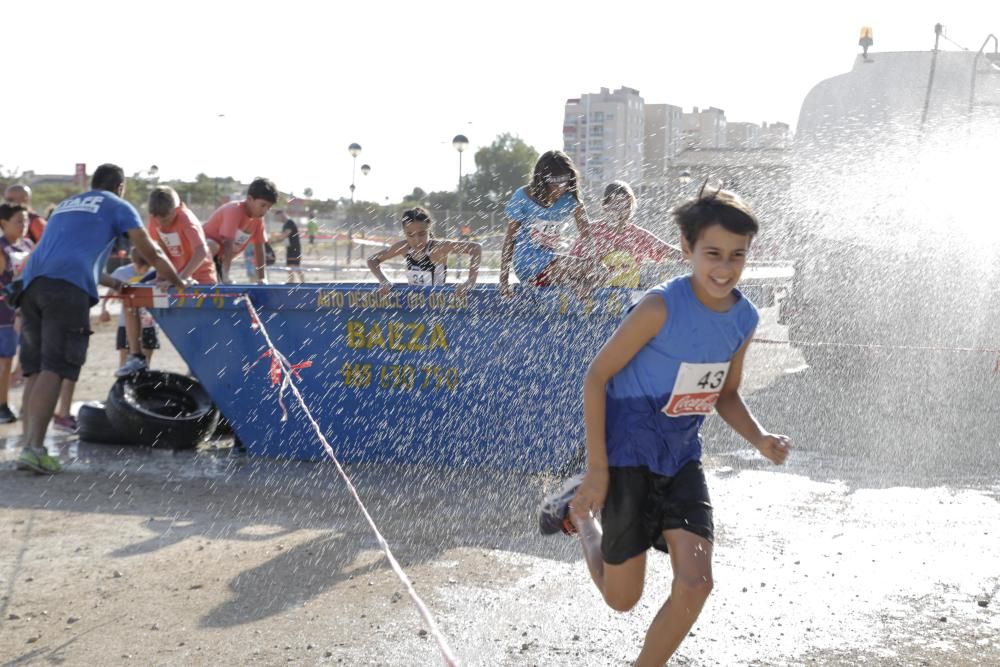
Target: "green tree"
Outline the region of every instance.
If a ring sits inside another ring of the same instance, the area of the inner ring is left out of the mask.
[[[435,213],[439,213],[443,211],[457,211],[458,207],[458,193],[453,191],[439,191],[427,194],[424,200],[427,205],[428,209]]]
[[[426,191],[419,187],[414,187],[413,191],[403,197],[403,202],[422,202],[427,196]]]
[[[215,207],[219,205],[232,194],[240,189],[238,182],[231,177],[211,177],[203,173],[199,173],[193,182],[173,182],[169,184],[176,190],[183,201],[193,206],[200,206]]]
[[[539,155],[537,151],[518,137],[509,133],[499,134],[490,146],[481,148],[475,153],[476,172],[463,178],[463,200],[473,207],[482,210],[493,210],[505,204],[514,191],[528,182]]]

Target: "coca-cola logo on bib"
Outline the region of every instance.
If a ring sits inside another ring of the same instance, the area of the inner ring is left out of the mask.
[[[674,397],[668,405],[665,411],[668,415],[675,416],[697,414],[710,414],[714,408],[719,395],[716,391],[711,393],[697,394],[686,394]]]

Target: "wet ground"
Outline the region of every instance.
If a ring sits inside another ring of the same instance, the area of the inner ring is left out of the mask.
[[[255,460],[234,454],[226,442],[194,453],[112,448],[63,440],[51,444],[74,463],[57,479],[14,472],[12,441],[0,454],[0,665],[47,664],[237,665],[258,664],[434,665],[441,660],[332,465]],[[954,408],[922,404],[919,386],[890,394],[866,372],[804,368],[800,355],[786,348],[752,348],[746,386],[749,402],[766,426],[794,436],[797,449],[783,470],[762,461],[716,422],[705,429],[709,483],[716,509],[715,591],[673,665],[1000,665],[1000,429],[993,413],[954,414]],[[409,573],[464,665],[628,665],[670,584],[669,560],[652,556],[644,600],[628,615],[606,610],[593,589],[572,539],[538,537],[533,516],[537,499],[557,481],[552,477],[412,467],[356,466],[348,470],[402,565]]]

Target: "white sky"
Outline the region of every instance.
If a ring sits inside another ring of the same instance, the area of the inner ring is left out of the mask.
[[[924,50],[933,46],[933,24],[942,21],[951,40],[977,50],[989,32],[1000,33],[1000,3],[971,0],[932,3],[882,0],[666,2],[662,0],[446,2],[200,0],[193,2],[19,0],[2,6],[4,77],[7,93],[23,83],[28,94],[20,100],[5,96],[0,166],[70,174],[75,163],[119,162],[129,174],[155,164],[164,178],[190,178],[199,172],[248,180],[258,174],[273,178],[281,189],[299,194],[308,186],[320,197],[348,196],[352,163],[346,147],[353,141],[364,146],[358,162],[372,165],[369,177],[357,176],[357,199],[397,201],[416,185],[428,190],[455,189],[459,161],[450,139],[461,132],[472,142],[463,159],[465,174],[472,170],[474,151],[504,131],[515,132],[540,151],[560,147],[564,99],[623,85],[638,88],[647,102],[722,108],[730,121],[796,121],[800,102],[813,84],[851,68],[861,25],[874,27],[875,51]]]

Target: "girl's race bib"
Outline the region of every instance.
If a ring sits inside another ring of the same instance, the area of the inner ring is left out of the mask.
[[[547,221],[539,220],[534,223],[531,232],[531,237],[532,241],[545,248],[553,249],[558,247],[560,241],[563,221]]]
[[[431,271],[409,270],[407,272],[408,284],[415,286],[420,286],[433,285],[433,274]]]
[[[445,265],[437,265],[437,268],[434,272],[430,271],[415,269],[411,269],[407,271],[408,284],[416,286],[420,286],[441,285],[445,284],[446,273],[445,272]]]
[[[694,415],[709,415],[713,410],[725,381],[731,363],[685,363],[680,365],[669,402],[662,408],[662,412],[671,417]]]

